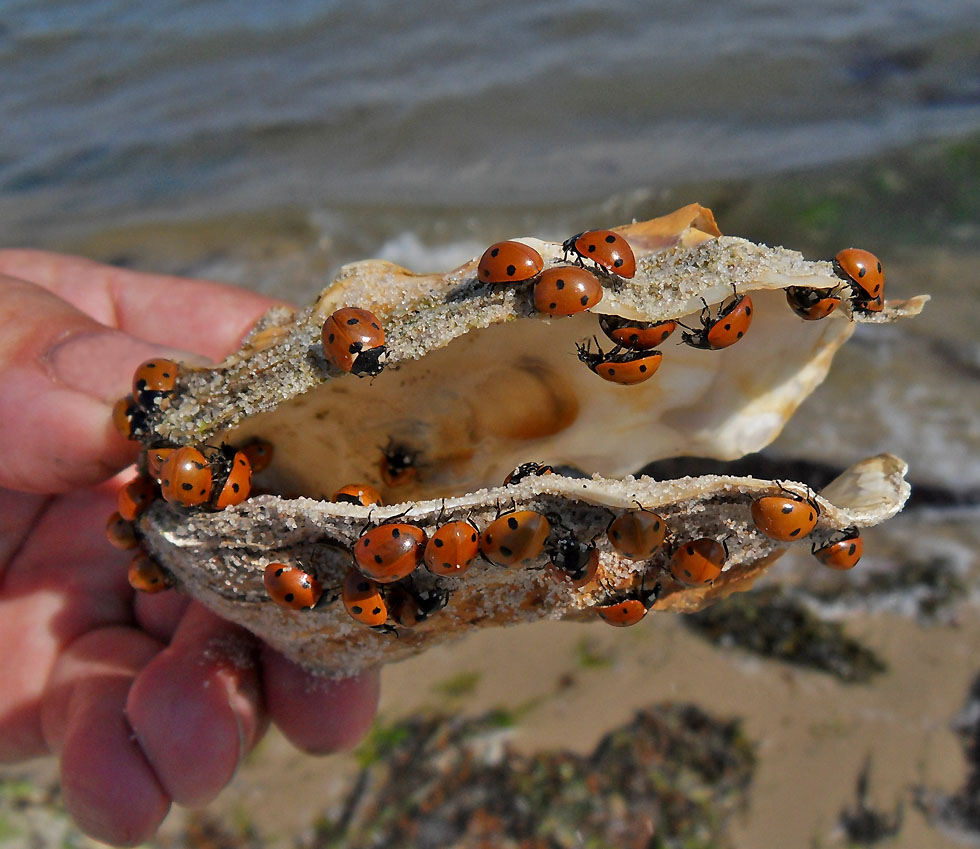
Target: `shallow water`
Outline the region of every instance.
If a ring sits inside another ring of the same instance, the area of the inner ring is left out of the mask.
[[[357,216],[351,207],[387,207],[408,232],[418,207],[489,209],[573,205],[639,190],[658,191],[685,181],[759,174],[871,155],[933,137],[947,137],[980,126],[980,20],[973,0],[912,0],[788,2],[741,0],[725,3],[476,2],[427,4],[424,11],[396,2],[186,3],[131,4],[118,0],[1,0],[0,5],[0,214],[4,243],[44,241],[51,232],[97,232],[139,219],[176,221],[291,208],[322,215],[326,237],[336,216]]]

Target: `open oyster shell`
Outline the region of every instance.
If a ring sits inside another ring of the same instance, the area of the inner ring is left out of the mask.
[[[444,275],[417,275],[385,261],[349,264],[311,306],[296,312],[275,308],[261,320],[238,352],[213,370],[184,369],[177,390],[149,414],[147,444],[242,443],[258,436],[275,444],[276,460],[255,482],[265,494],[218,513],[191,512],[158,503],[139,522],[144,546],[194,596],[305,664],[338,675],[411,653],[474,627],[549,617],[583,616],[589,607],[636,586],[661,581],[665,592],[654,609],[691,610],[752,581],[784,548],[756,532],[747,509],[752,497],[779,490],[773,482],[712,476],[674,481],[614,480],[653,460],[688,454],[731,460],[766,446],[828,370],[833,355],[860,321],[880,322],[918,313],[926,297],[893,303],[874,316],[852,315],[846,305],[823,321],[803,322],[788,308],[782,289],[792,285],[827,289],[840,283],[829,262],[805,261],[799,253],[721,235],[710,211],[694,203],[662,218],[618,228],[637,254],[637,274],[631,279],[608,278],[597,311],[648,321],[678,319],[695,326],[704,302],[715,305],[733,293],[751,292],[756,311],[750,330],[736,346],[718,351],[697,350],[667,339],[661,368],[651,380],[633,387],[606,383],[577,360],[574,345],[599,333],[593,313],[557,319],[535,313],[528,285],[479,285],[474,260]],[[481,564],[459,579],[436,578],[420,568],[413,578],[421,590],[437,583],[451,593],[448,606],[396,639],[353,623],[338,602],[300,613],[276,608],[262,588],[262,570],[268,562],[300,563],[327,587],[337,587],[351,562],[350,547],[366,526],[396,515],[431,532],[442,522],[465,517],[481,528],[511,506],[555,514],[578,539],[597,540],[601,581],[576,590],[554,579],[543,554],[534,566],[517,571]],[[665,571],[666,554],[637,564],[617,556],[603,536],[612,517],[639,504],[662,514],[676,541],[706,536],[726,540],[731,553],[725,572],[708,588],[683,588]],[[814,538],[847,527],[874,524],[897,512],[908,495],[902,461],[885,454],[851,469],[827,488]],[[324,319],[343,305],[371,309],[384,324],[390,358],[379,377],[363,379],[331,369],[323,357],[320,334]],[[384,447],[391,442],[417,456],[417,476],[406,485],[389,487],[378,473]],[[315,501],[354,481],[376,485],[394,507],[374,508]],[[507,487],[497,486],[509,470],[530,460],[574,467],[597,477],[541,476]],[[549,266],[561,263],[561,245],[528,238]]]

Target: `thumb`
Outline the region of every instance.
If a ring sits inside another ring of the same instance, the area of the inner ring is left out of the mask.
[[[133,460],[137,446],[121,438],[111,421],[112,404],[129,391],[133,372],[141,362],[160,355],[188,359],[188,355],[142,341],[116,329],[106,327],[39,286],[15,278],[0,276],[0,486],[31,492],[53,493],[96,484]]]

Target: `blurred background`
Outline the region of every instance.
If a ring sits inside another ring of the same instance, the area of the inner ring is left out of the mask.
[[[304,303],[346,262],[380,256],[420,272],[448,270],[500,239],[529,234],[548,239],[662,214],[696,199],[713,209],[723,232],[796,249],[816,260],[853,245],[875,251],[885,264],[889,299],[930,292],[934,299],[915,321],[859,329],[827,379],[759,462],[816,483],[851,462],[887,449],[909,460],[915,491],[906,513],[867,534],[866,558],[851,575],[821,575],[808,557],[785,557],[761,589],[696,622],[655,616],[630,630],[548,623],[481,636],[387,669],[379,726],[358,753],[319,760],[298,755],[273,734],[252,755],[235,783],[206,811],[169,817],[157,846],[642,846],[825,847],[887,841],[899,847],[945,847],[980,838],[978,706],[967,697],[980,665],[980,613],[977,609],[980,482],[980,338],[976,332],[980,245],[980,11],[975,0],[818,0],[463,2],[124,2],[120,0],[0,0],[0,246],[43,246],[137,268],[220,279]],[[0,846],[89,845],[61,816],[50,763],[0,773]],[[460,810],[407,801],[419,788],[399,785],[397,766],[410,750],[438,788],[447,763],[462,763],[447,788]],[[508,769],[480,770],[462,753],[476,738]],[[609,776],[646,775],[640,800]],[[670,717],[706,712],[696,733]],[[534,789],[508,784],[507,774],[538,775]],[[428,815],[460,827],[418,831]],[[673,757],[677,774],[655,772]]]

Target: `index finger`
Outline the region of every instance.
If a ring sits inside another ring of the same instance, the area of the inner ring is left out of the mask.
[[[41,254],[37,277],[46,278],[49,288],[11,277],[0,277],[0,445],[0,486],[35,492],[55,492],[96,483],[131,461],[135,448],[116,434],[111,423],[112,404],[129,391],[133,373],[140,363],[152,357],[193,358],[160,344],[169,342],[177,348],[202,351],[213,358],[227,354],[272,301],[222,285],[128,273],[122,282],[106,284],[105,267],[66,257],[64,264],[55,256],[48,265]],[[117,324],[127,328],[144,326],[155,345],[112,327]],[[70,291],[71,299],[88,309],[89,314],[56,296]],[[63,276],[50,276],[52,266],[66,271]],[[109,322],[108,326],[90,317],[92,312]],[[145,308],[142,315],[135,308],[142,297]]]
[[[101,324],[118,329],[145,341],[197,353],[216,360],[232,351],[261,314],[278,302],[257,293],[222,283],[128,270],[100,263],[81,257],[34,250],[0,250],[0,273],[33,283],[56,295]]]

